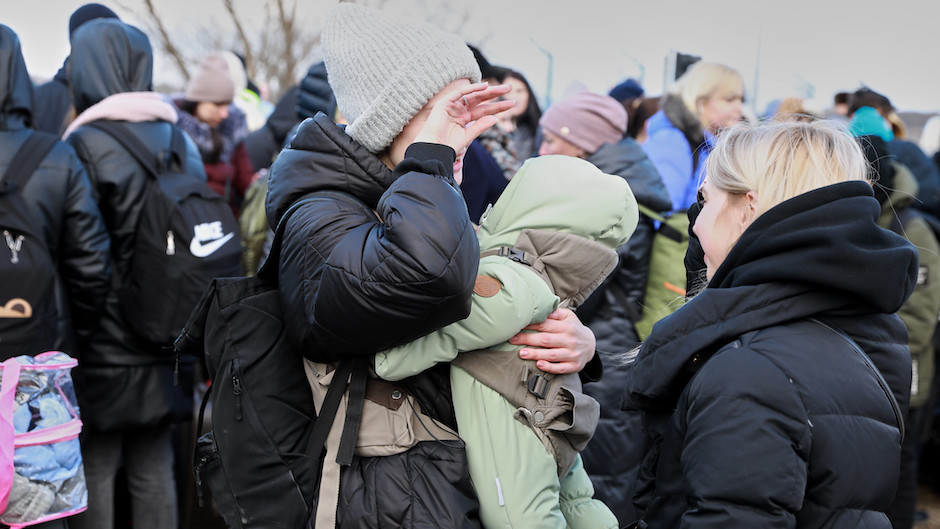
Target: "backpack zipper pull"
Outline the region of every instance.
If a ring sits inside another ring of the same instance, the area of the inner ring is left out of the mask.
[[[196,489],[197,501],[199,507],[204,507],[202,484],[200,466],[196,466],[194,469],[194,474]],[[204,455],[199,462],[204,464],[206,459]]]
[[[172,231],[167,231],[167,244],[166,255],[175,255],[175,239],[174,235]]]
[[[233,392],[235,399],[236,420],[241,421],[242,419],[242,407],[241,398],[242,390],[239,376],[237,360],[232,365],[232,374]]]
[[[23,235],[19,235],[14,239],[12,235],[9,231],[6,230],[2,231],[12,255],[10,263],[15,264],[19,263],[18,254],[21,250],[24,237]]]
[[[179,376],[180,368],[182,357],[182,352],[180,349],[176,348],[173,382],[174,386],[175,387],[179,386]]]

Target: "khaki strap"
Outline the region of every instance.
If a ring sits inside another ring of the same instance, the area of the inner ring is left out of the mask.
[[[347,400],[345,395],[337,410],[337,417],[332,426],[326,444],[326,452],[323,462],[316,514],[316,522],[315,527],[319,529],[331,529],[336,527],[336,514],[339,502],[341,466],[336,460],[345,421]]]

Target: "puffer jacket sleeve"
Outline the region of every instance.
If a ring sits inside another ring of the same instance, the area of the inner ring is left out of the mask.
[[[93,196],[91,184],[85,170],[72,150],[68,148],[69,153],[68,190],[65,207],[65,215],[60,242],[59,266],[69,298],[73,325],[80,339],[87,338],[98,317],[111,283],[110,241],[104,221]]]
[[[332,361],[346,355],[367,355],[400,345],[469,315],[470,299],[479,260],[479,246],[463,200],[448,170],[454,159],[453,149],[431,144],[415,144],[409,147],[404,161],[396,168],[396,179],[380,197],[376,209],[379,218],[364,216],[360,208],[332,199],[315,201],[301,207],[287,222],[280,257],[279,275],[284,298],[284,285],[297,285],[299,292],[286,292],[285,310],[298,310],[290,298],[302,297],[302,316],[289,318],[289,334],[309,358],[319,361]]]
[[[472,308],[469,316],[406,344],[375,355],[375,372],[382,378],[393,381],[416,375],[437,364],[453,360],[458,353],[491,347],[502,344],[529,324],[544,321],[550,312],[558,306],[559,299],[552,292],[547,283],[530,272],[508,263],[503,257],[489,257],[482,260],[479,274],[496,280],[500,286],[499,292],[485,296],[474,293],[472,297]]]
[[[788,382],[786,375],[763,356],[741,348],[726,354],[718,353],[705,364],[692,381],[687,395],[688,403],[678,405],[687,410],[684,418],[687,428],[679,462],[689,505],[681,519],[681,528],[712,527],[796,527],[795,513],[800,510],[807,481],[811,433],[805,408],[794,385]]]

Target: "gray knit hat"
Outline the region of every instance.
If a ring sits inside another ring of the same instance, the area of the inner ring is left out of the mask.
[[[455,80],[466,78],[473,82],[480,82],[480,70],[470,49],[457,35],[444,32],[426,23],[392,16],[375,9],[350,3],[340,3],[327,18],[322,37],[324,59],[330,84],[336,97],[338,108],[349,123],[346,133],[374,154],[383,151],[418,112],[444,87]]]

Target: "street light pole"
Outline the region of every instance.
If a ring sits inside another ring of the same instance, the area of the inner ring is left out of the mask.
[[[551,105],[552,101],[553,69],[553,54],[548,50],[543,47],[534,39],[530,37],[530,41],[547,57],[546,88],[546,90],[542,108],[547,108]]]

